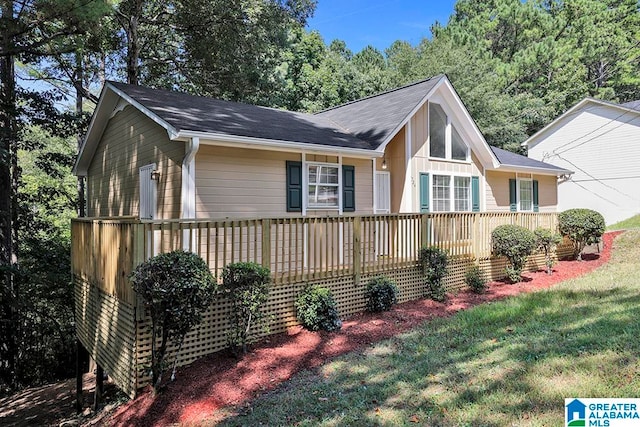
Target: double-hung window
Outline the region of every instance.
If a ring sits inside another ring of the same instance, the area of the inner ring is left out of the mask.
[[[287,212],[305,212],[304,208],[315,210],[319,209],[334,210],[342,209],[342,212],[354,212],[356,200],[355,187],[355,167],[350,165],[330,163],[310,162],[286,161],[286,194]]]
[[[433,212],[448,212],[452,211],[463,212],[471,211],[471,178],[467,177],[443,175],[433,175]]]
[[[471,210],[471,181],[470,177],[463,177],[455,176],[454,179],[454,210],[463,212]]]
[[[339,166],[331,164],[316,164],[310,163],[308,166],[308,207],[311,209],[318,208],[323,209],[339,207],[339,182],[338,178],[339,170]]]
[[[464,142],[461,136],[446,114],[443,108],[438,104],[430,102],[428,110],[429,118],[429,156],[433,158],[462,161],[466,162],[469,161],[469,148]]]
[[[516,179],[509,179],[509,193],[510,211],[514,212],[518,211],[525,212],[538,212],[539,208],[538,181],[534,179],[524,178],[519,177]]]

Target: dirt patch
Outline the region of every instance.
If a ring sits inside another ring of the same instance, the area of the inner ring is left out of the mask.
[[[220,409],[240,405],[257,395],[273,389],[300,370],[314,368],[339,355],[361,349],[374,343],[401,333],[435,317],[446,317],[466,308],[525,292],[531,292],[549,287],[562,281],[582,275],[609,261],[613,239],[619,232],[605,234],[603,248],[600,252],[590,253],[585,261],[561,261],[553,268],[553,276],[542,272],[524,273],[525,281],[514,285],[497,282],[490,283],[487,292],[479,296],[466,290],[450,296],[444,304],[428,300],[419,300],[396,305],[392,311],[380,314],[363,313],[344,321],[342,330],[332,333],[307,331],[300,327],[292,327],[285,333],[273,336],[253,346],[250,353],[240,361],[223,353],[217,353],[199,360],[179,371],[176,381],[167,385],[163,392],[154,399],[148,390],[141,394],[138,398],[123,405],[105,422],[111,426],[157,426],[175,423],[199,424],[205,419],[210,423],[220,416]]]

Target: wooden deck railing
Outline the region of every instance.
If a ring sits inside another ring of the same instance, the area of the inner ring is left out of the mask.
[[[491,255],[491,231],[501,224],[519,224],[532,230],[538,227],[557,229],[557,213],[482,213],[403,214],[383,215],[249,219],[229,220],[173,220],[142,222],[132,219],[117,220],[87,219],[75,219],[72,224],[72,266],[74,275],[121,299],[133,304],[135,300],[128,276],[135,265],[154,255],[178,249],[196,252],[206,261],[214,275],[220,278],[223,266],[235,262],[256,262],[270,268],[275,284],[294,283],[337,276],[382,272],[417,262],[418,249],[424,245],[435,245],[447,250],[453,257],[485,258]]]

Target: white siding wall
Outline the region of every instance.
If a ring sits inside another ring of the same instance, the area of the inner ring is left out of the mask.
[[[608,225],[640,213],[640,114],[626,113],[620,109],[592,104],[586,104],[586,108],[561,120],[551,129],[540,137],[535,145],[529,147],[529,157],[565,168],[576,172],[569,181],[561,183],[558,188],[558,211],[581,207],[593,209],[603,214]]]

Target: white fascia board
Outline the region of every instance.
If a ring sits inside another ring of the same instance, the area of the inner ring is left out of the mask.
[[[427,101],[442,83],[446,78],[444,75],[434,86],[422,99],[394,130],[390,133],[386,140],[375,150],[383,154],[384,154],[385,148],[402,128],[417,112]]]
[[[106,85],[102,90],[87,131],[83,139],[79,152],[72,170],[72,173],[77,176],[86,176],[87,174],[88,164],[84,165],[85,156],[89,156],[92,157],[95,151],[95,146],[87,148],[87,142],[91,139],[90,137],[100,126],[100,134],[104,129],[106,123],[97,124],[100,117],[101,121],[106,121],[103,117],[102,110],[104,103],[105,105],[107,94]]]
[[[180,131],[174,140],[181,140],[195,137],[200,138],[200,143],[204,145],[212,145],[239,148],[247,148],[291,152],[312,154],[333,155],[341,154],[348,157],[365,158],[369,159],[372,158],[382,157],[384,153],[373,150],[349,148],[333,146],[326,146],[290,141],[266,139],[206,132],[188,131]]]
[[[458,109],[463,115],[466,121],[471,124],[471,128],[476,137],[471,139],[471,143],[476,142],[475,147],[474,145],[476,155],[480,159],[486,162],[489,161],[489,164],[485,163],[486,166],[494,167],[499,167],[500,163],[497,157],[485,139],[484,136],[478,127],[475,121],[470,114],[453,86],[448,79],[445,79],[446,85],[449,90],[449,94],[453,97],[453,101],[455,102]],[[484,157],[480,151],[484,151]]]
[[[135,107],[152,120],[166,130],[171,140],[176,139],[178,132],[175,128],[144,106],[129,96],[124,92],[118,89],[109,83],[107,83],[107,87],[114,92],[119,96],[130,104]]]
[[[542,136],[557,126],[561,121],[580,110],[588,111],[584,107],[588,104],[610,108],[634,114],[640,114],[638,110],[613,103],[593,98],[587,97],[582,100],[537,132],[522,143],[521,146],[525,146],[531,148],[538,144]]]
[[[547,125],[521,143],[521,146],[531,148],[536,145],[538,139],[552,128],[559,122],[569,115],[580,109],[589,102],[593,102],[598,100],[587,97],[582,100],[568,110],[564,113],[559,116]]]
[[[564,169],[560,170],[554,169],[542,168],[525,166],[521,166],[501,164],[498,168],[487,169],[503,172],[516,172],[533,173],[545,175],[553,175],[557,176],[566,175],[570,175],[575,172],[570,170]]]
[[[136,108],[166,130],[171,140],[176,139],[177,131],[175,128],[138,102],[108,82],[103,88],[97,105],[72,172],[78,176],[86,176],[91,159],[95,153],[96,148],[110,118],[113,110],[117,105],[120,98]]]

